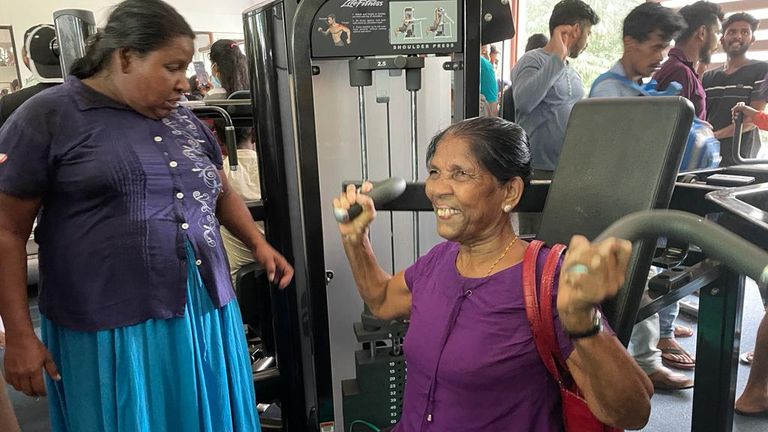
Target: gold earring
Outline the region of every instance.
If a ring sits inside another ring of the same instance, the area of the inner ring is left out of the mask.
[[[503,212],[506,213],[511,213],[513,209],[513,206],[510,204],[506,204],[503,208]]]

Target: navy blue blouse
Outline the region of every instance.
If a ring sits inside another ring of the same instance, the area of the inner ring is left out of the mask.
[[[222,168],[222,156],[217,142],[210,132],[188,109],[181,107],[162,120],[150,119],[90,88],[73,76],[66,83],[36,95],[14,113],[0,131],[0,152],[8,157],[0,166],[0,192],[22,198],[42,197],[43,209],[34,235],[39,247],[41,312],[56,324],[80,331],[92,331],[132,325],[152,318],[163,319],[184,315],[186,301],[185,240],[190,240],[205,285],[215,306],[223,306],[234,297],[216,214],[216,204],[222,185],[217,170]]]

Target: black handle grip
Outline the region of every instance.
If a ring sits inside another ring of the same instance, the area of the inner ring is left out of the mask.
[[[237,143],[235,131],[235,127],[227,125],[229,126],[225,126],[225,138],[227,149],[228,155],[228,159],[231,171],[236,171],[238,166]]]
[[[393,177],[384,181],[374,184],[374,188],[367,194],[373,201],[375,205],[380,205],[388,203],[401,195],[405,191],[406,183],[404,179],[400,177]],[[347,210],[335,208],[334,213],[335,219],[341,223],[351,221],[361,214],[363,210],[359,204],[355,203]]]

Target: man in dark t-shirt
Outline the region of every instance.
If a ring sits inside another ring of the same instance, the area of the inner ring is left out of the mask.
[[[706,72],[702,79],[707,98],[707,121],[713,125],[715,136],[721,143],[722,167],[735,164],[732,155],[732,140],[734,129],[730,110],[741,101],[760,111],[766,106],[765,96],[761,95],[759,90],[768,71],[768,63],[747,58],[746,53],[755,40],[754,34],[758,26],[758,20],[746,13],[736,13],[729,16],[723,23],[721,42],[723,50],[727,55],[727,63],[723,66]],[[758,130],[749,124],[742,135],[741,156],[755,158],[761,146]]]

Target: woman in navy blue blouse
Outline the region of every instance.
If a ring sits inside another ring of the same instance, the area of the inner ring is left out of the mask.
[[[188,87],[185,72],[194,52],[192,29],[174,9],[160,0],[125,0],[114,9],[104,30],[96,35],[64,84],[41,93],[24,104],[0,130],[0,282],[0,312],[7,326],[6,377],[9,383],[31,397],[48,396],[53,431],[259,431],[249,359],[219,229],[222,224],[249,246],[273,282],[284,288],[292,279],[293,269],[261,236],[241,199],[228,188],[217,141],[190,111],[176,104]],[[34,237],[39,244],[42,344],[35,335],[27,307],[25,276],[25,244],[39,209],[43,208]]]

